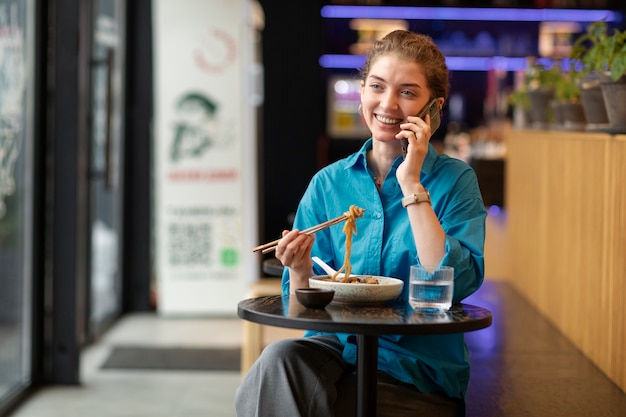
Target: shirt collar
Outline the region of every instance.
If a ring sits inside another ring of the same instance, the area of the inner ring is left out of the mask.
[[[372,149],[372,139],[370,138],[363,144],[359,151],[350,155],[347,159],[345,169],[349,169],[353,167],[358,166],[364,168],[366,167],[366,153]]]
[[[369,138],[363,145],[358,152],[355,153],[348,157],[345,169],[349,169],[355,166],[366,167],[366,153],[372,149],[372,138]],[[433,168],[438,154],[433,145],[429,142],[429,148],[422,167],[422,172],[425,174],[429,174]],[[397,159],[393,166],[398,166],[400,162]]]

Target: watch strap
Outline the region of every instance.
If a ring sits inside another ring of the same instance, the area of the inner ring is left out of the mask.
[[[427,203],[431,206],[431,199],[428,190],[425,190],[425,192],[418,193],[407,196],[402,199],[402,206],[407,207],[412,204]]]

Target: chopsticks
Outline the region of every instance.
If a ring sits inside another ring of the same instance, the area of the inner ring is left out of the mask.
[[[343,215],[311,227],[300,232],[306,234],[312,234],[336,224],[341,222],[347,220],[348,216],[347,214],[343,214]],[[263,254],[265,254],[275,250],[278,244],[281,239],[278,239],[271,242],[266,243],[258,246],[253,249],[253,252],[262,251]]]

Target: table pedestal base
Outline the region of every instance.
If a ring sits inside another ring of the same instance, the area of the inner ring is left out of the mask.
[[[377,401],[377,370],[378,348],[378,336],[358,334],[357,339],[357,411],[356,415],[360,417],[376,417]]]

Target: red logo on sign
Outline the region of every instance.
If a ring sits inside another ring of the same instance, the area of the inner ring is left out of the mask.
[[[236,60],[237,56],[237,48],[235,39],[228,33],[219,29],[212,29],[207,36],[201,41],[202,45],[193,52],[195,63],[203,70],[212,73],[218,73],[222,72]]]

